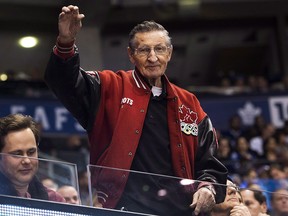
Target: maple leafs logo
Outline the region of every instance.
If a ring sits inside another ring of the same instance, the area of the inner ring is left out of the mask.
[[[253,125],[255,117],[261,114],[262,111],[260,107],[256,107],[252,102],[249,101],[244,104],[243,108],[239,108],[238,110],[238,114],[240,115],[242,120],[245,126],[246,125]]]
[[[198,118],[197,113],[191,110],[184,105],[182,105],[179,107],[180,119],[181,121],[187,123],[196,123]]]
[[[181,131],[187,135],[191,135],[196,136],[198,135],[198,125],[196,124],[198,117],[197,113],[195,112],[194,112],[185,106],[183,105],[182,104],[179,108],[180,118],[180,123]]]

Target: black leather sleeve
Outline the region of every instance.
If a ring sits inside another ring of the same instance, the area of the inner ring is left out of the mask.
[[[79,55],[76,49],[76,52],[74,56],[66,60],[62,59],[53,53],[51,55],[45,71],[44,78],[47,85],[66,108],[76,118],[83,128],[89,131],[91,128],[96,115],[97,108],[100,101],[100,82],[97,76],[92,76],[80,68],[80,64]]]
[[[196,154],[195,169],[195,178],[200,181],[205,181],[209,182],[214,183],[213,185],[216,191],[216,195],[215,198],[217,204],[224,201],[226,194],[226,187],[227,176],[228,172],[226,168],[219,160],[214,157],[214,153],[218,147],[217,140],[214,129],[210,120],[207,115],[200,123],[198,126],[198,146]]]

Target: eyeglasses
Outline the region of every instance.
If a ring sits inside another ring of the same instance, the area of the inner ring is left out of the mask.
[[[153,48],[154,53],[157,55],[163,55],[167,54],[168,50],[171,49],[171,46],[167,46],[159,45],[152,48],[150,47],[143,47],[135,48],[134,51],[135,55],[142,56],[148,56],[151,52]]]

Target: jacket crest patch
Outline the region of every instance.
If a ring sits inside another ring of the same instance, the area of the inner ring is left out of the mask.
[[[198,135],[198,126],[196,122],[197,122],[198,117],[197,113],[193,111],[189,108],[182,104],[179,108],[180,118],[180,123],[181,131],[187,135],[199,136]]]

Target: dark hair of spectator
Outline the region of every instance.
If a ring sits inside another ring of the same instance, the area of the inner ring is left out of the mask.
[[[0,151],[1,153],[5,145],[4,138],[8,133],[17,131],[29,128],[31,129],[33,133],[37,144],[39,143],[40,139],[40,133],[38,129],[37,124],[33,119],[31,116],[20,114],[10,114],[10,115],[0,118]]]

